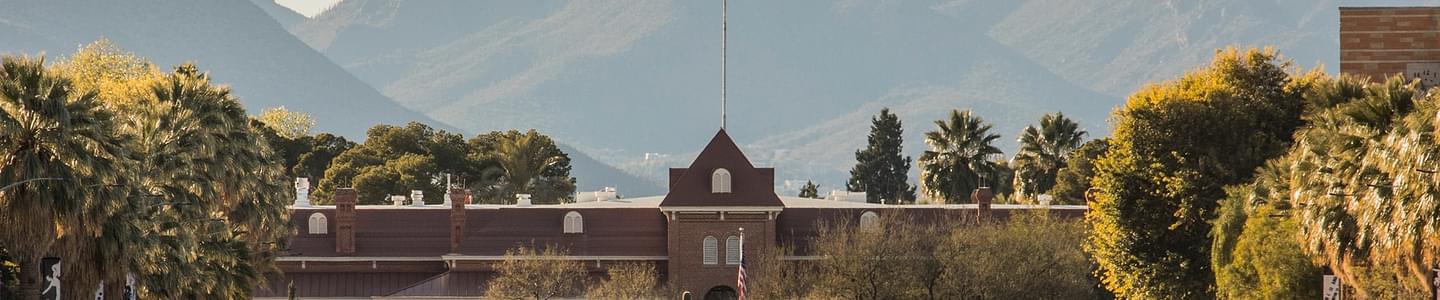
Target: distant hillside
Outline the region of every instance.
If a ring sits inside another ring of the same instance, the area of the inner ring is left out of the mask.
[[[250,0],[254,3],[284,27],[290,27],[303,21],[307,18],[295,11],[277,4],[274,0]]]
[[[17,53],[46,53],[53,59],[72,52],[81,45],[105,36],[125,49],[150,58],[165,68],[187,61],[194,61],[219,82],[231,85],[248,109],[255,113],[264,108],[282,106],[311,114],[316,118],[319,129],[361,139],[367,127],[377,123],[400,124],[410,121],[419,121],[445,128],[452,127],[396,104],[287,33],[276,21],[249,1],[4,1],[0,8],[0,52]]]
[[[317,119],[317,130],[338,133],[354,139],[363,139],[365,130],[376,124],[403,124],[410,121],[419,121],[442,129],[457,130],[450,122],[441,122],[398,105],[293,36],[276,21],[298,16],[268,0],[236,1],[203,0],[199,1],[16,1],[0,0],[0,53],[25,54],[46,53],[52,60],[72,52],[81,45],[105,36],[125,49],[150,58],[165,68],[186,61],[195,61],[217,81],[231,86],[253,115],[268,107],[282,106],[311,114]],[[659,184],[649,184],[592,159],[570,148],[573,160],[573,175],[579,179],[581,190],[593,190],[604,185],[625,185],[627,195],[659,194],[663,190]],[[478,131],[461,129],[469,135]]]
[[[1440,1],[1228,0],[1206,1],[1092,0],[954,1],[839,1],[730,2],[730,131],[758,164],[776,166],[781,179],[816,179],[824,189],[839,187],[853,161],[853,151],[862,145],[869,117],[884,106],[895,108],[907,126],[907,152],[917,156],[924,149],[919,136],[950,109],[971,107],[995,125],[1005,151],[1014,152],[1016,132],[1046,112],[1063,111],[1080,121],[1094,138],[1106,134],[1109,111],[1142,83],[1170,78],[1206,63],[1216,47],[1274,45],[1299,66],[1337,65],[1337,6],[1436,4]],[[518,2],[347,0],[332,10],[291,27],[291,32],[366,82],[407,107],[471,131],[516,127],[538,127],[605,161],[655,181],[662,181],[665,167],[683,166],[718,125],[719,1],[640,0],[592,2],[528,1]]]

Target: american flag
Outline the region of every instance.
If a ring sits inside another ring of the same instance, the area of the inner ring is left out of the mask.
[[[743,251],[744,238],[743,229],[741,229],[740,238],[740,247],[739,251],[740,263],[737,269],[737,281],[736,285],[737,289],[737,300],[743,300],[747,299],[747,292],[748,288],[746,283],[747,279],[746,264],[746,260]]]

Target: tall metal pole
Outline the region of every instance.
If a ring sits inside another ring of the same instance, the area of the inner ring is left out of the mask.
[[[721,130],[725,129],[726,125],[727,95],[727,65],[726,61],[728,41],[728,0],[722,0],[722,95]]]

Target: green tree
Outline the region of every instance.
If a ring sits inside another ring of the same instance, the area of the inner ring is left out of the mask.
[[[0,298],[11,299],[21,299],[19,291],[16,287],[20,286],[18,277],[20,273],[19,266],[15,261],[16,259],[12,257],[8,254],[8,250],[0,248]]]
[[[1212,263],[1216,276],[1216,295],[1223,299],[1312,299],[1321,297],[1315,283],[1320,281],[1321,270],[1302,251],[1298,236],[1298,224],[1290,213],[1288,180],[1293,174],[1289,173],[1290,161],[1283,157],[1269,162],[1263,167],[1253,183],[1239,185],[1227,189],[1227,198],[1221,200],[1218,216],[1214,223],[1213,234]]]
[[[964,203],[972,191],[981,186],[998,186],[997,162],[992,158],[1002,154],[1001,150],[993,145],[1001,136],[990,133],[992,126],[968,110],[952,110],[948,120],[935,120],[938,130],[925,133],[926,142],[930,149],[926,150],[919,159],[922,169],[921,182],[928,197],[941,199],[948,203]]]
[[[532,245],[515,247],[507,251],[503,260],[494,266],[495,276],[487,284],[485,299],[533,299],[540,300],[561,297],[573,296],[579,293],[587,273],[584,265],[580,261],[561,259],[556,259],[567,255],[568,251],[553,245],[539,249]]]
[[[310,131],[315,127],[315,119],[306,113],[288,110],[283,106],[265,109],[256,119],[263,123],[269,128],[274,130],[278,135],[287,139],[296,140],[310,135]]]
[[[818,190],[818,186],[812,182],[807,180],[806,184],[801,187],[798,197],[819,199],[822,198],[819,194]]]
[[[109,185],[118,183],[121,177],[113,162],[126,154],[114,137],[110,113],[101,107],[94,92],[75,90],[70,80],[46,69],[43,58],[0,56],[0,145],[6,145],[0,154],[0,216],[0,241],[20,264],[20,292],[25,299],[37,299],[40,294],[40,261],[58,238],[58,229],[91,217],[85,214],[91,206],[104,206],[102,191]]]
[[[1091,181],[1095,174],[1095,163],[1105,152],[1108,148],[1107,139],[1098,139],[1087,142],[1074,151],[1067,161],[1065,166],[1057,172],[1055,185],[1049,193],[1054,197],[1054,204],[1085,204],[1085,193],[1092,187]]]
[[[850,172],[850,178],[845,186],[847,190],[853,192],[867,192],[867,202],[874,203],[886,202],[891,203],[913,202],[915,198],[913,187],[906,182],[911,165],[911,158],[907,156],[902,157],[903,149],[903,128],[898,116],[890,112],[888,108],[884,108],[873,118],[866,148],[857,150],[855,154],[857,162]]]
[[[549,137],[532,130],[524,132],[514,130],[506,131],[496,131],[477,136],[469,141],[471,160],[480,177],[471,184],[480,196],[481,201],[493,203],[512,203],[515,194],[532,194],[534,203],[561,203],[571,198],[575,189],[575,179],[569,175],[571,169],[569,157]]]
[[[357,144],[346,139],[342,136],[335,135],[328,133],[322,133],[306,139],[309,143],[304,152],[298,155],[293,165],[289,167],[291,177],[307,177],[317,183],[323,180],[325,171],[336,157],[348,150],[354,148]]]
[[[1210,66],[1188,73],[1176,80],[1145,87],[1130,96],[1125,106],[1117,111],[1109,150],[1097,163],[1093,183],[1099,190],[1086,218],[1091,231],[1085,247],[1097,262],[1105,286],[1121,298],[1213,299],[1214,274],[1211,268],[1211,220],[1215,218],[1219,200],[1225,197],[1224,186],[1246,182],[1261,163],[1284,152],[1300,122],[1304,85],[1294,84],[1285,70],[1289,64],[1272,51],[1226,49],[1217,53]]]
[[[71,79],[75,89],[82,91],[97,91],[97,97],[108,107],[129,110],[125,106],[132,105],[144,99],[152,91],[148,89],[154,81],[160,79],[163,72],[148,59],[124,50],[105,37],[82,46],[73,54],[62,58],[55,64],[54,69]]]
[[[1011,166],[1016,171],[1014,185],[1021,195],[1032,198],[1038,195],[1048,193],[1056,183],[1058,171],[1066,166],[1072,152],[1080,146],[1087,132],[1080,129],[1078,124],[1058,112],[1054,114],[1045,114],[1040,120],[1039,126],[1028,126],[1022,130],[1019,140],[1020,149],[1016,154]]]
[[[475,172],[473,162],[469,160],[469,150],[462,136],[433,128],[423,124],[412,122],[403,127],[387,125],[378,125],[369,129],[364,143],[345,150],[333,158],[325,172],[314,195],[318,202],[329,202],[330,193],[336,188],[347,187],[356,188],[360,204],[388,204],[387,195],[409,195],[413,189],[422,191],[426,203],[440,203],[445,189],[445,174],[450,174],[454,178],[466,178]],[[318,144],[314,151],[325,151],[315,155],[325,155],[346,147],[348,142],[341,139],[333,139],[323,144]],[[322,161],[324,157],[316,157]]]

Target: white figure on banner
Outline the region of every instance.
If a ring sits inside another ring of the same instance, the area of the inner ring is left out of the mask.
[[[53,291],[55,299],[59,299],[60,291],[60,263],[55,264],[51,265],[51,274],[44,279],[48,284],[45,288],[41,293],[41,295],[49,294]]]

